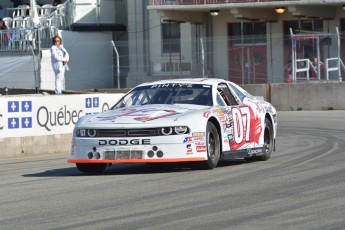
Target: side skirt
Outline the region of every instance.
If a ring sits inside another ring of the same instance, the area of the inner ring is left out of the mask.
[[[253,157],[260,156],[264,153],[265,149],[261,147],[259,148],[254,148],[242,150],[232,151],[227,151],[222,153],[222,160],[235,160],[248,158]]]

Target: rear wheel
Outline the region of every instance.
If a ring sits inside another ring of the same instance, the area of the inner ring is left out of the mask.
[[[258,160],[265,161],[269,159],[271,155],[273,148],[273,127],[270,121],[266,118],[265,120],[264,133],[264,148],[263,155],[259,156],[258,159]]]
[[[220,141],[217,128],[215,126],[212,122],[208,122],[207,124],[206,133],[206,140],[207,156],[207,160],[203,162],[200,163],[199,168],[204,169],[212,169],[216,167],[219,161],[220,155]]]
[[[92,174],[96,174],[101,173],[104,171],[107,165],[108,164],[100,163],[76,163],[76,166],[78,170],[84,173]]]

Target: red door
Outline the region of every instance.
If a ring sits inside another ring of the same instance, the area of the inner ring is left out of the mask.
[[[262,83],[267,83],[267,56],[266,35],[257,35],[244,32],[242,36],[238,34],[239,30],[238,29],[239,23],[228,23],[229,47],[229,80],[239,84]],[[246,25],[246,27],[250,27],[253,23],[251,23]],[[251,32],[255,33],[255,29]]]

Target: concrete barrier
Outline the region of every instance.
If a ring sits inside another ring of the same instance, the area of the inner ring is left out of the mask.
[[[286,83],[280,84],[268,84],[246,85],[242,85],[243,88],[254,96],[263,96],[265,100],[271,102],[274,107],[279,111],[313,110],[345,110],[345,82],[310,82],[306,83],[294,83],[290,84]]]
[[[310,83],[304,83],[282,84],[271,84],[270,90],[271,96],[271,103],[276,107],[278,111],[309,110],[345,110],[345,82],[322,82],[314,83]]]
[[[57,155],[55,154],[66,154],[66,158],[69,151],[71,145],[72,133],[68,134],[62,134],[39,136],[13,137],[5,138],[0,138],[0,143],[1,147],[0,154],[0,159],[10,158],[14,158],[30,156]]]
[[[260,96],[264,97],[264,100],[267,101],[271,101],[270,94],[270,85],[268,84],[249,84],[245,85],[241,85],[241,87],[254,96]]]

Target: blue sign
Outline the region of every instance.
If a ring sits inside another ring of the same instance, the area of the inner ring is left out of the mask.
[[[21,105],[22,111],[23,112],[32,112],[32,102],[30,101],[22,101]]]
[[[18,129],[19,127],[19,118],[8,118],[8,129]]]
[[[9,113],[14,112],[19,112],[19,101],[8,101],[8,111]]]
[[[32,117],[22,117],[21,120],[22,128],[32,128]]]
[[[100,98],[97,97],[93,98],[93,106],[94,108],[98,108],[99,106],[99,99]]]
[[[92,98],[86,98],[85,105],[86,108],[92,108]]]

